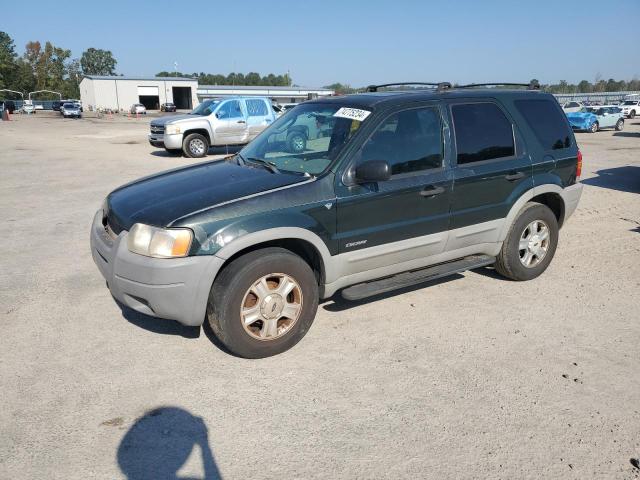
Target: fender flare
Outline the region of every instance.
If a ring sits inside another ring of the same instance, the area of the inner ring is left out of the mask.
[[[505,219],[500,233],[498,239],[499,242],[504,242],[509,231],[518,214],[525,204],[533,198],[544,193],[557,193],[561,198],[563,202],[565,201],[562,196],[563,188],[555,184],[544,184],[542,185],[536,186],[529,190],[528,190],[521,195],[511,208]]]

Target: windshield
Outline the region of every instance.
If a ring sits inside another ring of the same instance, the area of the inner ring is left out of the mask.
[[[75,105],[71,103],[66,103],[62,106],[64,106],[64,108],[75,108]]]
[[[206,100],[199,104],[190,114],[196,115],[207,116],[211,114],[215,110],[216,106],[220,103],[220,100]]]
[[[326,170],[339,154],[371,112],[365,110],[343,107],[331,104],[303,104],[287,112],[240,152],[241,157],[249,160],[253,158],[264,160],[275,165],[279,170],[316,175]]]
[[[632,100],[628,100],[624,102],[623,105],[634,105],[638,102],[633,100]]]

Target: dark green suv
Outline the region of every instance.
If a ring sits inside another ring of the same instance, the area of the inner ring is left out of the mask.
[[[580,182],[581,155],[568,122],[554,97],[534,89],[469,88],[440,84],[431,90],[375,92],[309,101],[290,110],[236,155],[139,179],[110,193],[95,217],[91,233],[91,252],[115,299],[137,312],[199,326],[207,319],[219,340],[238,356],[260,358],[288,350],[302,338],[314,320],[319,301],[340,291],[346,299],[358,299],[461,271],[492,265],[503,275],[514,280],[531,280],[545,271],[556,251],[559,229],[576,208],[582,189]],[[304,148],[293,148],[290,136],[304,134]]]

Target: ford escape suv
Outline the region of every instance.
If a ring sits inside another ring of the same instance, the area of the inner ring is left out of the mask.
[[[382,91],[372,86],[367,93],[304,102],[277,120],[236,155],[146,177],[112,191],[95,216],[91,231],[91,252],[115,299],[136,311],[194,326],[208,321],[215,335],[233,354],[256,359],[288,350],[304,336],[314,319],[319,301],[340,292],[346,299],[358,299],[470,269],[493,265],[499,273],[513,280],[531,280],[545,271],[557,250],[559,228],[575,210],[581,194],[581,155],[563,111],[553,96],[535,89],[456,87],[443,83],[430,90]],[[302,125],[313,126],[324,134],[310,136],[302,149],[293,149],[286,139]]]

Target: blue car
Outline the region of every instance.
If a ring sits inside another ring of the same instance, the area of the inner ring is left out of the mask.
[[[600,107],[584,107],[578,112],[567,113],[566,115],[572,128],[575,130],[587,131],[594,133],[603,128],[615,128],[618,132],[624,128],[624,115],[619,107],[609,106],[604,106]]]

